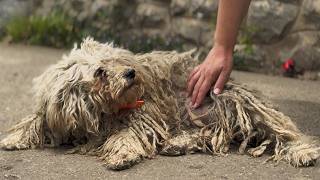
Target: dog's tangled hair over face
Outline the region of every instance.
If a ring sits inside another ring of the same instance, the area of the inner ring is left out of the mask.
[[[272,153],[270,159],[275,161],[286,160],[294,166],[306,166],[313,165],[319,156],[319,148],[297,129],[290,118],[275,110],[269,105],[262,101],[254,92],[232,82],[227,84],[223,93],[217,96],[212,93],[207,96],[203,105],[196,110],[188,108],[188,100],[183,93],[188,70],[196,65],[197,61],[191,56],[192,52],[181,53],[173,52],[155,52],[144,54],[134,54],[126,50],[114,47],[110,44],[102,44],[88,38],[81,45],[80,49],[75,48],[57,64],[52,66],[36,79],[34,87],[36,104],[35,113],[27,117],[11,129],[9,135],[1,141],[0,146],[7,150],[18,150],[31,148],[54,147],[65,144],[70,144],[74,146],[70,152],[100,156],[109,168],[118,170],[128,168],[146,158],[151,158],[157,154],[170,155],[180,155],[198,152],[205,152],[213,154],[223,154],[228,152],[230,145],[239,146],[239,153],[247,153],[255,157],[262,155],[268,148]],[[123,106],[134,103],[141,98],[146,103],[140,108],[122,109]]]

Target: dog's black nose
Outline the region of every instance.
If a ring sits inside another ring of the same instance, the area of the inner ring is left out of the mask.
[[[131,69],[127,70],[124,74],[124,78],[133,79],[135,78],[135,70],[134,69]]]

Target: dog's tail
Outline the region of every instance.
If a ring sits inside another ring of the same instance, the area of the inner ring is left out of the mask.
[[[277,139],[277,143],[275,147],[274,155],[270,158],[267,160],[273,160],[277,162],[284,160],[288,162],[292,165],[296,167],[305,166],[310,166],[315,165],[316,161],[319,158],[320,154],[319,156],[320,147],[315,146],[316,142],[311,139],[313,138],[306,136],[301,136],[298,140],[292,141],[281,141]]]
[[[4,139],[0,141],[0,147],[1,149],[10,150],[19,150],[33,148],[42,147],[44,143],[43,121],[43,119],[40,115],[34,114],[28,116],[23,119],[17,124],[7,131],[9,132],[8,136],[4,138]]]

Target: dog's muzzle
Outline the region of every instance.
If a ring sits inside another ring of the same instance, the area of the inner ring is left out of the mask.
[[[130,69],[128,70],[124,73],[123,77],[127,79],[134,79],[135,77],[135,70],[134,69]]]

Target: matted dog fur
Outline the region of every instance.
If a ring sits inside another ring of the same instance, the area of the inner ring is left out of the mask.
[[[151,158],[157,154],[170,155],[180,155],[198,152],[205,152],[213,154],[221,154],[228,153],[231,144],[239,148],[239,153],[247,153],[255,157],[260,156],[268,149],[271,154],[270,159],[276,161],[285,160],[294,166],[306,166],[313,165],[319,156],[319,149],[309,138],[299,131],[289,117],[277,111],[261,100],[260,96],[243,86],[230,82],[226,86],[222,94],[215,96],[212,92],[207,96],[203,105],[198,109],[191,109],[186,106],[189,100],[185,97],[184,90],[188,71],[198,63],[192,56],[192,52],[181,53],[173,52],[153,52],[145,54],[134,54],[129,51],[114,47],[110,44],[102,44],[87,37],[81,45],[81,48],[74,48],[68,56],[63,57],[63,60],[47,69],[41,76],[35,79],[34,87],[36,104],[35,112],[13,127],[7,137],[1,141],[0,146],[7,150],[18,150],[31,148],[54,147],[65,144],[70,144],[74,146],[70,152],[100,156],[110,169],[123,169],[128,168],[146,158]],[[140,108],[122,110],[120,106],[133,103],[142,98],[146,103]]]

